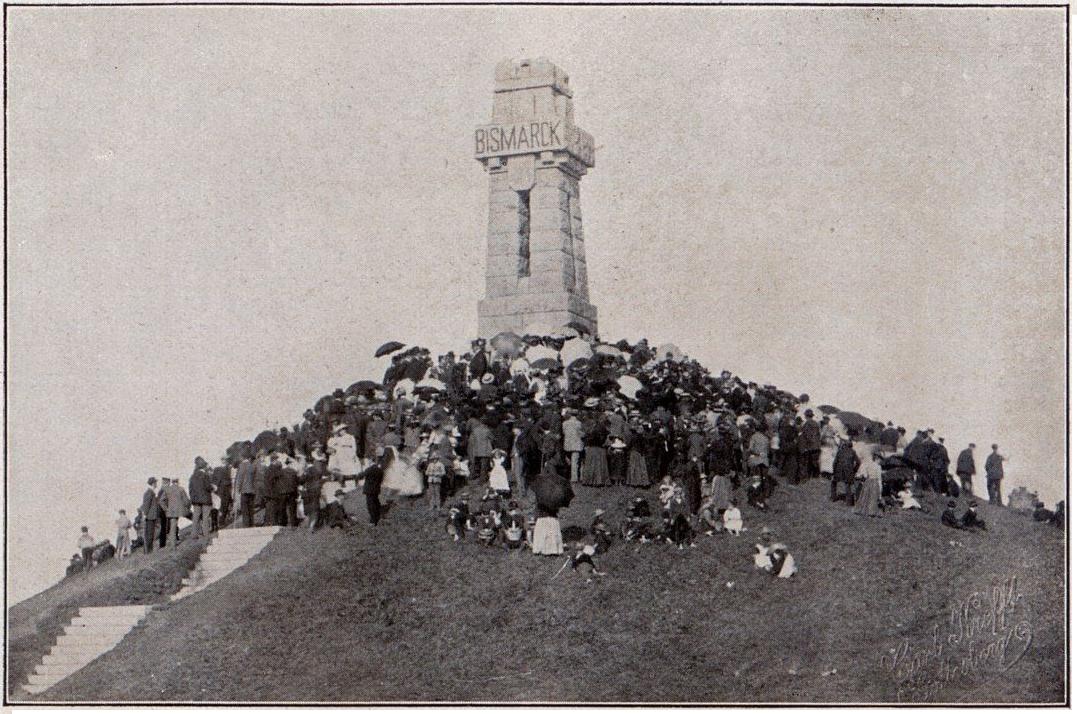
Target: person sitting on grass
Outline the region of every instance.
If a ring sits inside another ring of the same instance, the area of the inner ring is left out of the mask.
[[[955,512],[957,505],[955,501],[949,500],[946,507],[941,516],[941,520],[944,525],[948,527],[961,530],[964,529],[963,525],[957,518]]]
[[[89,534],[87,526],[81,526],[81,535],[77,542],[77,546],[81,554],[84,570],[88,573],[93,563],[93,555],[95,544],[94,538]]]
[[[923,510],[921,505],[919,502],[914,496],[908,483],[905,483],[901,491],[897,492],[897,497],[900,503],[900,507],[904,510]]]
[[[739,536],[743,527],[743,519],[736,499],[730,499],[730,506],[723,514],[723,527],[725,531],[734,535]]]
[[[975,502],[970,500],[967,504],[967,509],[961,521],[963,527],[969,530],[978,529],[986,531],[986,524],[984,520],[979,517],[976,508]]]
[[[572,567],[574,571],[586,577],[588,583],[592,582],[591,575],[600,576],[606,574],[598,570],[592,558],[596,553],[596,547],[590,544],[586,545],[581,543],[577,547],[577,551],[572,558]]]
[[[715,531],[721,531],[720,517],[717,513],[714,504],[713,498],[705,497],[701,505],[699,515],[699,521],[706,535],[713,536]]]
[[[353,519],[347,513],[344,507],[345,491],[341,489],[337,489],[334,494],[335,500],[324,508],[319,515],[316,526],[318,528],[324,527],[345,529],[353,525]]]
[[[495,509],[490,509],[486,514],[479,516],[477,538],[480,544],[487,546],[494,546],[500,531],[500,523]]]
[[[501,540],[506,549],[511,550],[521,549],[526,543],[526,518],[516,502],[510,500],[508,512],[502,520],[501,533]]]
[[[454,542],[459,542],[465,538],[467,530],[471,529],[470,516],[470,507],[467,498],[467,492],[460,492],[459,499],[450,509],[446,525],[446,532],[453,537]]]
[[[604,513],[603,509],[597,509],[594,513],[590,529],[590,533],[595,542],[595,549],[597,553],[603,553],[609,550],[612,544],[613,534],[603,517]]]
[[[749,504],[755,508],[764,511],[768,510],[768,506],[766,502],[766,496],[765,489],[762,478],[759,474],[754,474],[751,482],[747,489],[746,496]]]

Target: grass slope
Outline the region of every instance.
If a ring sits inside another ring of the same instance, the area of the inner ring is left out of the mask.
[[[7,691],[10,697],[25,697],[24,693],[15,690],[23,683],[81,607],[159,603],[167,600],[167,596],[178,589],[182,579],[197,560],[202,549],[199,544],[183,542],[179,548],[156,550],[150,555],[140,553],[125,559],[113,559],[86,573],[68,577],[52,587],[13,606],[8,610]]]
[[[1064,536],[1013,511],[983,506],[991,533],[952,532],[938,523],[939,504],[927,499],[936,516],[904,512],[866,519],[826,500],[826,481],[779,488],[769,514],[746,509],[746,535],[701,537],[695,549],[618,543],[597,562],[609,575],[591,584],[567,569],[553,578],[564,560],[482,549],[473,542],[453,544],[421,503],[396,505],[377,529],[365,525],[356,532],[285,533],[254,561],[225,580],[154,615],[139,633],[41,697],[57,701],[480,701],[665,702],[858,701],[1061,702],[1065,693]],[[946,641],[953,607],[980,592],[981,613],[991,601],[991,587],[1015,578],[1019,596],[1006,622],[955,643]],[[801,572],[792,580],[777,580],[753,568],[751,554],[764,524],[791,548]],[[561,523],[586,525],[595,507],[605,507],[614,525],[636,490],[582,488]],[[892,669],[908,674],[919,651],[921,685],[902,688]],[[1001,659],[977,656],[1004,631],[1012,633]],[[938,625],[943,653],[926,659]],[[942,670],[943,658],[959,669]],[[961,656],[972,656],[962,674]]]

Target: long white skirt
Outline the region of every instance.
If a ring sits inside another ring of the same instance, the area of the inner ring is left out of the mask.
[[[819,467],[820,473],[833,474],[833,464],[836,456],[837,450],[836,446],[826,445],[821,448],[819,458]]]
[[[403,496],[415,496],[423,493],[423,475],[403,457],[398,453],[386,471],[382,485],[384,489]]]
[[[532,538],[532,550],[535,554],[546,555],[560,555],[563,551],[563,545],[559,520],[554,517],[540,517],[536,521]]]

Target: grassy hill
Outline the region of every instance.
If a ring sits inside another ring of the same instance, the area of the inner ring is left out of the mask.
[[[377,529],[364,525],[353,532],[283,533],[253,562],[207,590],[167,607],[112,651],[37,699],[48,701],[303,701],[722,702],[813,701],[1059,702],[1065,699],[1065,534],[1007,509],[982,506],[990,533],[957,532],[941,526],[939,503],[927,498],[932,515],[900,512],[869,520],[827,500],[828,482],[780,487],[767,514],[745,509],[745,535],[700,537],[697,548],[617,543],[596,562],[609,574],[590,584],[569,569],[554,577],[564,560],[482,548],[472,541],[455,544],[444,535],[442,518],[428,514],[425,503],[397,503]],[[801,571],[791,580],[778,580],[753,567],[751,556],[763,525],[789,546]],[[594,507],[604,508],[615,526],[634,489],[582,489],[561,523],[587,525]],[[41,610],[61,612],[42,595],[11,609],[28,632]],[[1008,608],[992,609],[992,588],[1013,582]],[[962,637],[956,641],[953,608],[970,605]],[[100,585],[122,591],[128,583],[119,579]]]

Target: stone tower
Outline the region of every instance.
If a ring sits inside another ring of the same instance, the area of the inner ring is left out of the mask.
[[[479,335],[487,338],[504,330],[518,332],[535,323],[551,328],[572,323],[596,334],[597,309],[589,303],[587,274],[579,196],[579,180],[594,163],[593,137],[575,125],[569,77],[551,62],[541,58],[537,60],[503,61],[496,67],[492,122],[475,130],[475,155],[489,174],[489,209],[486,264],[486,292],[478,307]]]

